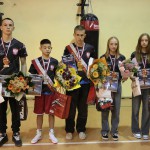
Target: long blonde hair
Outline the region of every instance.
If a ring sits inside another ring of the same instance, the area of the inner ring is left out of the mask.
[[[107,59],[108,58],[110,53],[109,44],[112,39],[116,39],[117,41],[118,46],[117,44],[116,54],[116,58],[118,58],[120,56],[119,47],[119,41],[117,37],[113,36],[109,38],[107,42],[107,47],[105,55]]]

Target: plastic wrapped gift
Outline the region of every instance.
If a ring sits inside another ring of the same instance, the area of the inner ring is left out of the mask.
[[[139,77],[140,88],[143,89],[149,89],[150,87],[150,69],[141,69],[137,72],[137,76]]]
[[[43,76],[39,75],[31,74],[29,75],[32,79],[31,82],[33,83],[33,87],[30,87],[28,90],[28,91],[27,95],[31,95],[40,96],[42,91],[42,86]]]

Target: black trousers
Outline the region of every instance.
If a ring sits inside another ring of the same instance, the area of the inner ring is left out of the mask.
[[[76,110],[78,110],[76,125],[76,129],[78,133],[81,132],[85,132],[86,130],[86,125],[87,121],[88,111],[87,99],[90,87],[90,84],[82,84],[81,87],[72,91],[67,91],[66,94],[72,96],[72,99],[70,109],[69,116],[66,120],[66,124],[65,128],[66,132],[71,132],[72,134],[75,130],[75,122]]]
[[[12,115],[12,123],[11,127],[13,132],[16,133],[14,132],[19,132],[20,130],[20,121],[19,106],[19,102],[12,97],[4,97],[5,101],[2,103],[0,103],[0,133],[6,133],[7,125],[7,106],[9,101],[9,103]]]

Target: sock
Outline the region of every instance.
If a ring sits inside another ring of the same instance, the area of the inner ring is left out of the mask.
[[[37,129],[37,134],[41,135],[42,133],[42,129]]]
[[[54,134],[54,129],[50,129],[49,132],[50,133]]]

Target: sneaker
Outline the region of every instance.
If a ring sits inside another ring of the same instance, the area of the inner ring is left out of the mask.
[[[35,144],[36,143],[40,140],[42,139],[41,136],[41,134],[36,134],[36,136],[31,140],[31,144]]]
[[[72,133],[66,133],[66,138],[67,140],[71,140],[73,137]]]
[[[58,143],[58,139],[55,137],[54,133],[51,133],[50,131],[49,135],[49,139],[53,142],[51,143],[57,144]]]
[[[133,136],[138,139],[141,139],[141,134],[139,133],[133,133]]]
[[[107,133],[103,133],[102,136],[103,141],[104,140],[108,140],[108,134]]]
[[[22,146],[22,140],[21,140],[19,132],[15,132],[17,133],[14,133],[12,137],[12,141],[15,143],[15,146],[20,147]]]
[[[149,136],[147,135],[143,135],[143,140],[148,140],[149,138]]]
[[[112,134],[112,137],[114,141],[117,141],[118,139],[118,135],[119,134],[116,133]]]
[[[4,145],[2,144],[5,144],[8,140],[7,134],[3,133],[4,134],[0,134],[0,147]]]
[[[79,134],[79,138],[83,140],[87,137],[86,136],[85,132],[80,132]]]

